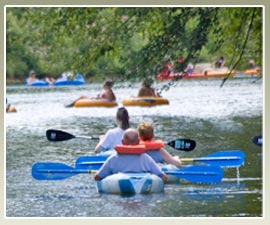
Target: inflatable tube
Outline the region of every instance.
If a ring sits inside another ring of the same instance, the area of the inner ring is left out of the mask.
[[[146,152],[146,149],[144,145],[118,145],[114,147],[114,148],[118,154],[142,154]]]
[[[169,101],[167,99],[159,97],[131,97],[133,98],[124,99],[122,102],[123,105],[126,106],[151,106],[164,105],[168,105],[169,103]]]
[[[35,87],[44,86],[48,86],[48,83],[43,80],[40,80],[32,81],[31,85],[28,85],[28,81],[27,83],[28,79],[26,79],[26,85],[29,86],[37,86]]]
[[[81,85],[85,84],[85,82],[80,80],[70,80],[62,79],[63,78],[56,80],[54,84],[56,86],[72,86]]]
[[[81,99],[79,100],[74,103],[74,107],[114,107],[118,105],[117,102],[108,101],[99,99]]]
[[[261,70],[259,69],[250,69],[248,70],[247,70],[243,73],[246,75],[261,75]]]
[[[97,181],[96,184],[97,191],[101,193],[120,194],[143,194],[156,193],[160,193],[164,191],[164,184],[162,180],[162,179],[155,175],[148,173],[117,173],[119,174],[114,174],[105,178],[100,181]]]
[[[75,78],[73,80],[69,80],[66,78],[59,78],[55,81],[54,85],[57,86],[68,86],[77,85],[81,85],[85,84],[85,82],[83,76],[81,74],[77,74]]]

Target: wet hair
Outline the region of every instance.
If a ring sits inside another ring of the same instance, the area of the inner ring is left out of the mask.
[[[118,108],[116,115],[116,119],[121,122],[121,128],[124,130],[128,129],[130,127],[129,120],[129,115],[127,110],[125,109],[127,108],[122,107],[120,108]]]
[[[152,126],[151,123],[145,122],[144,123],[140,123],[138,126],[138,130],[140,138],[143,141],[151,141],[154,136],[154,131]]]
[[[111,88],[113,87],[114,82],[111,80],[106,80],[103,85],[108,87]]]

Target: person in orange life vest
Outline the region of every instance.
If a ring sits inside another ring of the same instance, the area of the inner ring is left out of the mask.
[[[101,99],[111,101],[116,101],[116,98],[113,91],[111,90],[113,89],[111,89],[114,83],[114,82],[110,80],[106,80],[103,85],[103,89],[104,89],[102,93],[97,95],[97,97],[95,98],[91,98],[87,96],[81,96],[75,100],[71,103],[65,106],[66,107],[73,107],[76,101],[80,100],[81,99]]]
[[[102,166],[94,177],[95,181],[101,180],[106,177],[118,173],[149,173],[154,174],[162,178],[163,182],[167,180],[167,176],[166,175],[149,155],[145,153],[145,145],[139,145],[139,135],[137,129],[128,128],[124,133],[122,141],[123,145],[119,145],[115,147],[115,148],[118,153],[109,157]],[[120,148],[122,150],[120,153]]]
[[[163,147],[164,143],[163,145],[159,145],[160,142],[156,141],[153,140],[154,136],[154,131],[152,126],[151,123],[144,122],[139,124],[138,127],[139,136],[141,140],[140,144],[145,144],[147,149],[147,154],[149,154],[157,163],[161,163],[166,162],[166,163],[174,165],[178,167],[178,168],[182,167],[182,163],[180,159],[176,156],[174,157],[169,154]],[[150,151],[148,147],[146,146],[149,145],[150,149]],[[151,146],[152,144],[153,148],[151,150]],[[155,144],[158,147],[154,147]],[[156,142],[157,144],[154,143]]]

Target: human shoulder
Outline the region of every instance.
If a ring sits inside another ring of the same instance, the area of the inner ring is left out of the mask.
[[[121,133],[121,135],[124,131],[124,130],[118,127],[110,129],[109,129],[106,134],[106,135],[117,134]]]

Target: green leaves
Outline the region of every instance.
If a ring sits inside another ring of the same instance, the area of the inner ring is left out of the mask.
[[[231,59],[236,61],[246,33],[251,17],[252,8],[178,7],[104,7],[100,8],[82,7],[25,7],[19,8],[8,7],[7,12],[7,44],[7,76],[25,77],[30,69],[34,69],[39,72],[53,76],[59,76],[62,72],[71,70],[85,74],[89,78],[95,76],[108,76],[113,79],[141,78],[155,75],[159,72],[157,69],[163,58],[168,57],[172,62],[183,55],[185,61],[178,69],[183,70],[186,64],[190,61],[194,63],[198,62],[202,59],[211,62],[221,54],[225,56],[227,63]],[[256,14],[243,58],[239,65],[243,69],[250,57],[254,58],[257,63],[261,63],[262,55],[262,8],[256,8]]]

